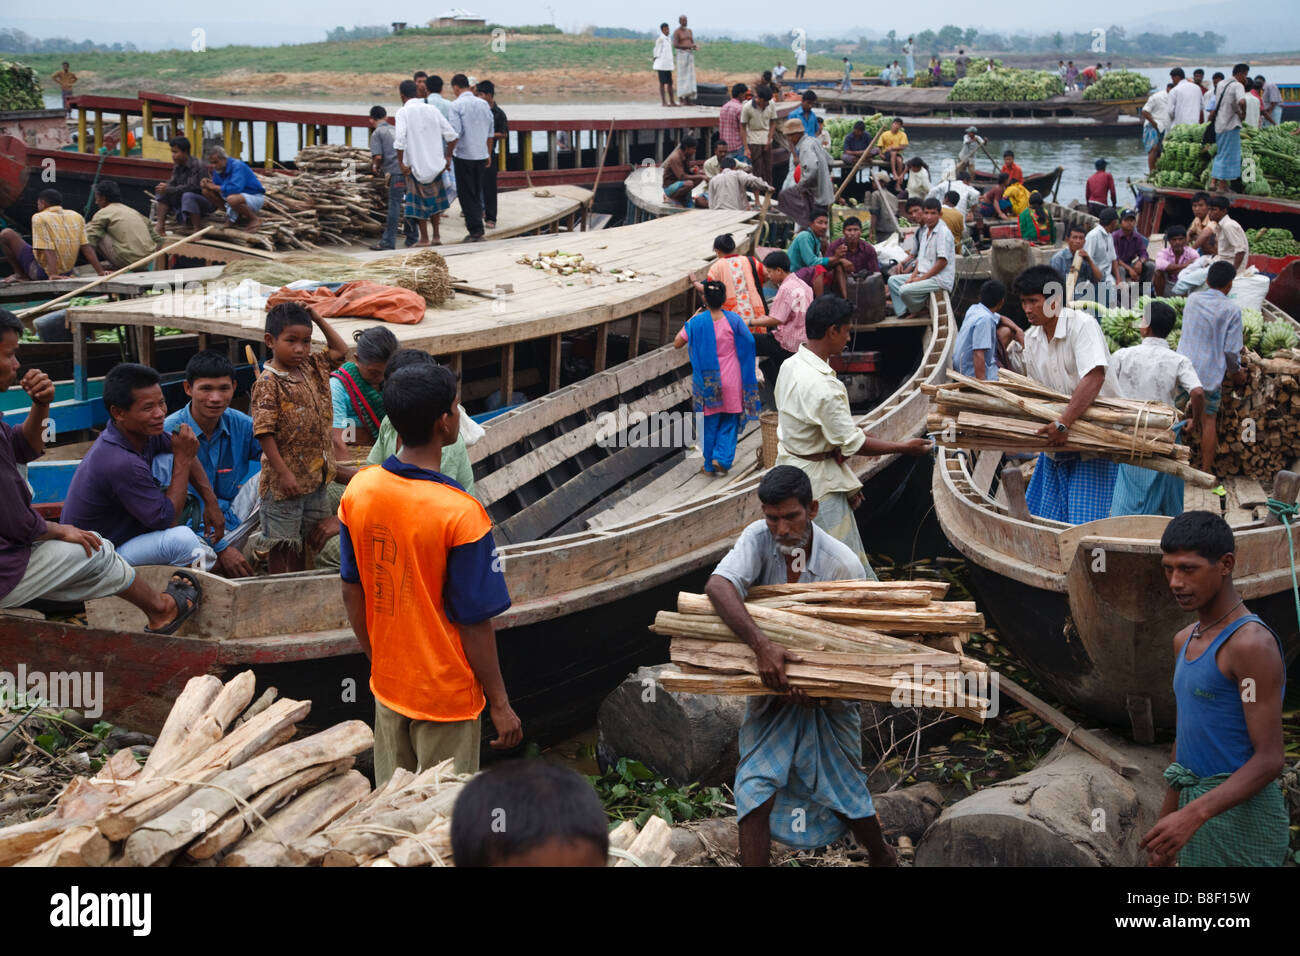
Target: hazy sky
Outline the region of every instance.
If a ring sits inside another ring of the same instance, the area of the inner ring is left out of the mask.
[[[414,24],[434,17],[453,4],[380,1],[359,5],[353,0],[229,0],[217,5],[193,5],[193,22],[185,16],[186,5],[161,4],[154,0],[115,0],[107,17],[105,3],[67,0],[57,6],[57,16],[41,16],[41,5],[19,5],[17,0],[0,0],[5,13],[0,22],[38,36],[64,36],[108,42],[132,40],[142,48],[187,45],[194,26],[204,26],[212,43],[258,44],[320,40],[328,28],[405,20]],[[678,13],[689,15],[692,27],[702,32],[746,36],[805,28],[811,38],[853,35],[861,31],[918,30],[918,24],[906,5],[874,5],[856,12],[849,4],[817,9],[817,16],[798,17],[788,0],[743,0],[736,4],[675,2],[647,10],[640,4],[612,4],[605,0],[522,0],[460,4],[491,21],[512,24],[551,22],[568,31],[590,24],[654,30],[662,19],[675,24]],[[1283,13],[1293,0],[1253,0],[1249,5],[1213,0],[1152,0],[1138,5],[1129,0],[1093,0],[1087,5],[1051,5],[1052,20],[1040,16],[1045,7],[1035,0],[1008,0],[1004,4],[974,9],[968,0],[928,0],[922,26],[952,22],[962,26],[988,26],[1000,32],[1045,32],[1133,24],[1141,20],[1159,20],[1164,28],[1228,32],[1219,18],[1229,16],[1238,24],[1257,21],[1259,26],[1296,34],[1295,20]],[[1207,3],[1215,15],[1188,17],[1192,11],[1207,11]],[[250,24],[262,24],[263,34],[247,30]],[[837,27],[825,15],[828,9],[835,11]]]

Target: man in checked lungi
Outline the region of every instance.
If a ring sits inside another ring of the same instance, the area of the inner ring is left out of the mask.
[[[1012,284],[1031,327],[1025,336],[1024,359],[1027,376],[1071,398],[1059,418],[1038,428],[1038,432],[1052,447],[1067,444],[1070,428],[1098,396],[1121,397],[1109,365],[1109,353],[1098,321],[1088,312],[1062,307],[1065,279],[1048,264],[1027,268]],[[1105,458],[1084,458],[1074,452],[1041,452],[1025,497],[1031,514],[1076,525],[1110,516],[1117,471],[1117,463]]]
[[[777,465],[765,474],[757,490],[764,517],[748,526],[711,575],[705,589],[720,617],[755,652],[761,679],[776,694],[750,697],[739,733],[739,760],[734,787],[737,809],[741,863],[745,866],[768,866],[772,839],[800,848],[824,847],[850,832],[867,851],[872,866],[895,866],[896,854],[884,839],[862,768],[861,722],[857,703],[844,700],[813,700],[790,686],[785,673],[786,662],[800,657],[766,637],[747,611],[744,601],[751,586],[862,579],[863,564],[848,547],[812,523],[818,508],[808,476],[797,467]]]
[[[449,208],[452,197],[448,194],[447,179],[452,151],[457,141],[457,134],[439,110],[420,98],[415,81],[405,80],[398,86],[403,105],[395,116],[396,133],[393,144],[401,169],[406,178],[405,217],[418,223],[419,240],[408,247],[423,247],[441,245],[439,228],[440,214]]]
[[[1286,800],[1276,779],[1286,765],[1282,717],[1285,686],[1283,647],[1276,633],[1246,607],[1233,582],[1236,542],[1224,518],[1206,511],[1190,511],[1170,520],[1161,538],[1162,565],[1178,607],[1198,617],[1196,623],[1179,631],[1172,640],[1175,657],[1173,683],[1177,706],[1176,736],[1169,767],[1163,773],[1169,787],[1156,824],[1140,841],[1152,866],[1283,866],[1288,857],[1289,821]]]

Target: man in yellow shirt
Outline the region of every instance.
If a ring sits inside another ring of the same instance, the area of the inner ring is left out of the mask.
[[[161,242],[161,238],[145,216],[122,203],[118,184],[112,180],[101,180],[95,187],[95,200],[98,210],[86,228],[87,240],[114,269],[121,269],[153,253]]]
[[[0,245],[14,273],[3,280],[5,284],[28,280],[36,281],[68,277],[80,255],[84,255],[97,274],[104,275],[105,271],[88,240],[85,223],[80,214],[62,208],[62,195],[55,189],[46,189],[37,196],[37,212],[32,218],[32,241],[29,246],[13,228],[0,231]]]
[[[903,130],[903,120],[897,117],[892,120],[890,129],[881,133],[878,142],[878,147],[881,151],[893,177],[897,182],[901,183],[904,173],[904,149],[910,144],[907,135]]]

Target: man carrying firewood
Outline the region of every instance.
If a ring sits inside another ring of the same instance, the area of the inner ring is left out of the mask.
[[[896,854],[884,839],[862,769],[861,724],[857,703],[839,700],[812,700],[788,683],[784,666],[801,658],[765,636],[746,609],[745,599],[751,586],[862,579],[863,564],[847,546],[813,524],[818,508],[808,476],[799,468],[779,464],[764,475],[757,490],[764,517],[748,526],[708,579],[705,590],[722,621],[754,651],[763,684],[781,695],[750,697],[739,733],[739,759],[735,783],[741,861],[743,866],[767,866],[772,837],[788,845],[805,848],[826,846],[850,832],[868,852],[872,866],[895,866]]]
[[[1109,366],[1109,353],[1098,321],[1088,313],[1063,307],[1063,277],[1047,264],[1027,268],[1012,284],[1031,327],[1025,336],[1024,357],[1026,375],[1051,389],[1072,396],[1060,417],[1037,430],[1050,446],[1063,446],[1068,442],[1070,429],[1098,396],[1120,397]],[[1117,469],[1115,462],[1102,458],[1083,458],[1075,452],[1040,452],[1025,500],[1031,513],[1053,520],[1077,524],[1104,518],[1110,514]]]

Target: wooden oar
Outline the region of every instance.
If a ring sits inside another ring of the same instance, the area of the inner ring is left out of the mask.
[[[849,174],[843,177],[840,187],[836,192],[832,200],[832,206],[836,203],[847,186],[855,175],[862,164],[867,158],[871,150],[875,145],[881,134],[884,130],[883,126],[875,135],[866,150],[861,153]]]
[[[771,200],[774,190],[771,190],[765,193],[757,228],[753,235],[750,248],[751,254],[756,251],[765,226],[766,219],[769,211]]]
[[[1123,777],[1131,777],[1140,774],[1140,768],[1128,760],[1125,755],[1090,731],[1083,728],[1063,713],[1023,688],[1000,673],[998,679],[998,691],[1025,707],[1065,734],[1067,738]]]
[[[160,256],[205,234],[217,226],[209,225],[126,266],[112,273],[99,277],[83,286],[42,304],[21,311],[17,316],[25,321],[45,313],[66,300],[83,295],[88,291],[101,285],[127,272],[134,270]]]
[[[606,140],[601,149],[598,161],[596,176],[593,184],[591,200],[587,204],[589,213],[590,207],[596,197],[604,167],[607,150],[614,130],[615,120],[611,119],[609,129]],[[584,231],[586,231],[588,217],[584,215]]]

